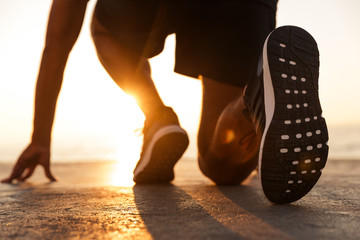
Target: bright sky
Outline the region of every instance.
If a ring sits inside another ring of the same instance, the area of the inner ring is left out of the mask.
[[[140,140],[133,132],[142,127],[143,117],[133,100],[118,89],[98,62],[89,32],[89,21],[95,1],[90,0],[85,23],[79,39],[71,54],[65,74],[64,82],[58,105],[53,137],[53,159],[78,158],[96,159],[103,158],[113,158],[114,154],[121,158],[138,159]],[[360,104],[358,91],[360,87],[360,75],[358,69],[358,58],[360,54],[360,14],[360,0],[280,0],[278,7],[278,25],[298,25],[308,30],[317,40],[321,54],[320,93],[324,114],[329,125],[348,124],[360,124]],[[0,159],[14,159],[28,143],[32,128],[34,88],[43,46],[45,29],[51,1],[37,0],[0,0],[0,117]],[[160,94],[165,102],[176,110],[183,125],[192,135],[191,142],[192,154],[196,153],[196,131],[198,126],[201,94],[200,82],[173,73],[174,36],[170,36],[164,53],[152,60],[153,75]],[[100,149],[94,153],[93,149]],[[77,157],[80,148],[81,154]]]

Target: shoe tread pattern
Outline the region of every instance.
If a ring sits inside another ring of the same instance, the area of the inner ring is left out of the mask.
[[[325,120],[322,116],[322,111],[319,100],[318,89],[319,65],[319,54],[316,42],[309,33],[298,27],[287,26],[276,29],[269,37],[267,47],[268,60],[275,98],[275,108],[273,118],[265,137],[262,159],[261,172],[261,182],[263,190],[268,199],[275,203],[289,203],[300,199],[310,191],[318,180],[325,165],[328,154],[328,134]]]

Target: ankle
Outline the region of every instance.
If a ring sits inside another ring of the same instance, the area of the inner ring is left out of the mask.
[[[151,112],[146,115],[146,119],[145,121],[150,123],[155,121],[164,122],[169,122],[169,124],[179,124],[178,118],[176,114],[171,107],[165,106],[159,106],[161,107],[154,108]]]

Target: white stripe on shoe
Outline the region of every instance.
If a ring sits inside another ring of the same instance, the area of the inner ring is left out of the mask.
[[[181,149],[174,149],[173,151],[176,151],[177,155],[181,155],[178,157],[174,157],[177,159],[171,159],[172,161],[169,166],[171,171],[173,166],[179,159],[183,152],[185,151],[188,144],[187,135],[186,131],[182,129],[179,125],[170,125],[162,128],[157,131],[154,135],[150,141],[150,142],[146,148],[141,159],[136,167],[134,171],[134,179],[137,179],[140,174],[148,167],[151,162],[152,157],[154,148],[156,143],[161,139],[169,135],[178,134],[183,135],[182,139],[186,139],[187,141],[179,143],[180,145],[181,143]],[[164,151],[168,152],[172,152],[172,149],[164,149]],[[164,161],[168,160],[168,158],[164,158]],[[167,146],[170,147],[177,147],[175,146]]]
[[[270,70],[268,61],[267,50],[267,46],[268,40],[271,34],[271,32],[264,43],[263,52],[263,80],[262,78],[264,89],[264,97],[265,117],[266,117],[264,130],[260,144],[259,151],[259,159],[258,161],[259,177],[261,183],[261,172],[263,149],[265,138],[266,135],[273,117],[275,108],[275,99],[273,86],[271,78]]]

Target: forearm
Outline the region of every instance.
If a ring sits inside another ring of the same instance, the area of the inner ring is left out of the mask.
[[[58,96],[61,88],[65,66],[70,52],[79,34],[83,20],[85,12],[87,0],[54,0],[49,19],[48,24],[45,47],[43,53],[37,81],[35,99],[34,124],[32,141],[40,144],[46,146],[50,145],[51,134],[52,128]]]
[[[55,113],[57,99],[61,88],[63,78],[63,74],[67,59],[67,56],[63,56],[61,59],[53,53],[45,49],[43,53],[42,60],[37,81],[36,88],[35,100],[34,121],[32,141],[34,141],[49,147],[52,127]]]

